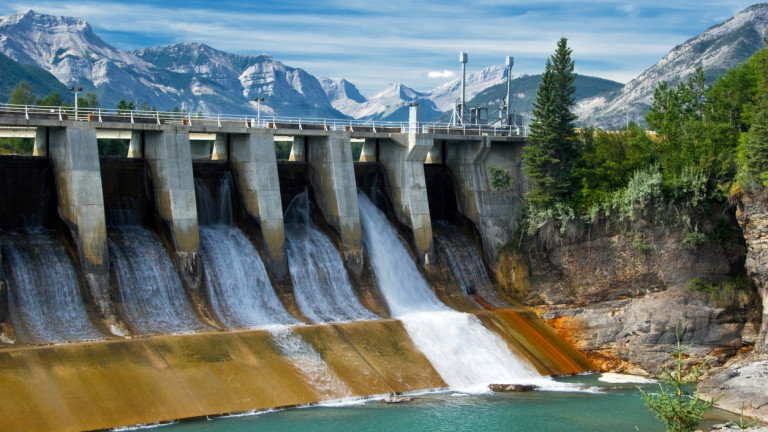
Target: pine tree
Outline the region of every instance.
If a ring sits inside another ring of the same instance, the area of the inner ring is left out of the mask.
[[[756,68],[760,71],[758,85],[758,93],[753,110],[751,127],[746,137],[747,170],[752,175],[757,177],[764,187],[768,187],[768,51],[763,50],[757,58]]]
[[[574,105],[574,63],[571,59],[572,50],[567,47],[567,40],[564,36],[558,41],[556,51],[547,61],[534,105],[533,113],[535,118],[530,127],[529,145],[524,148],[523,159],[525,171],[530,180],[531,188],[527,196],[529,204],[538,208],[546,208],[552,206],[556,201],[565,199],[570,191],[569,165],[575,154],[575,115],[571,110]]]
[[[24,105],[30,105],[34,104],[35,100],[35,96],[33,88],[29,84],[22,80],[14,90],[8,102],[9,104]]]

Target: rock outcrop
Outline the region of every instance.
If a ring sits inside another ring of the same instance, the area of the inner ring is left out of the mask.
[[[736,412],[744,411],[744,415],[768,422],[768,392],[765,387],[768,380],[768,324],[766,320],[768,307],[768,201],[752,196],[741,196],[735,214],[741,227],[748,250],[745,263],[745,269],[752,283],[762,300],[762,325],[755,338],[753,352],[748,356],[734,360],[723,367],[710,371],[698,388],[706,397],[720,397],[718,405],[726,409]]]
[[[690,289],[688,283],[696,278],[705,284],[723,284],[737,280],[742,275],[746,248],[732,212],[712,210],[713,218],[699,220],[697,228],[708,240],[695,246],[687,245],[682,230],[646,227],[633,234],[620,234],[599,228],[575,243],[562,239],[561,244],[548,250],[534,248],[525,256],[520,252],[504,250],[496,262],[496,274],[502,287],[525,303],[540,309],[545,319],[563,337],[589,357],[597,367],[607,370],[656,375],[670,362],[678,337],[688,347],[689,363],[697,364],[707,360],[709,367],[721,365],[753,341],[756,330],[748,318],[757,318],[755,296],[748,288],[732,290],[727,299],[712,299],[709,294]],[[526,284],[524,275],[510,263],[520,262],[529,259],[530,285]]]
[[[748,250],[746,257],[745,268],[751,280],[762,300],[762,326],[755,342],[755,353],[768,353],[768,324],[766,320],[768,316],[768,203],[750,196],[743,196],[740,201],[737,208],[736,215],[738,222],[741,227]]]

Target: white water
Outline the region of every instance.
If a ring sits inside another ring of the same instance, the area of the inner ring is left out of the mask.
[[[120,302],[127,315],[128,319],[137,331],[142,334],[165,333],[186,333],[209,329],[195,315],[177,273],[160,240],[155,234],[139,226],[118,226],[109,230],[109,248],[117,279]]]
[[[316,350],[288,327],[276,327],[269,329],[277,346],[279,354],[291,362],[305,377],[309,383],[317,389],[322,399],[332,399],[349,398],[353,396],[352,390],[330,369]]]
[[[199,228],[206,283],[212,308],[224,325],[229,328],[252,328],[265,325],[284,324],[298,324],[298,321],[287,312],[274,291],[262,260],[254,246],[239,228],[233,226],[232,195],[232,182],[228,171],[220,180],[217,190],[212,193],[203,180],[195,179],[195,184],[198,213],[201,224]]]
[[[94,326],[89,319],[82,301],[80,284],[74,266],[64,247],[54,236],[52,232],[41,229],[34,229],[23,232],[10,233],[3,237],[3,256],[7,270],[9,294],[8,301],[11,322],[16,332],[17,340],[23,342],[62,342],[76,340],[86,340],[103,339],[104,337]]]
[[[224,225],[216,225],[209,227],[200,225],[200,237],[205,267],[206,284],[209,291],[209,297],[215,313],[228,328],[251,328],[264,325],[277,324],[295,324],[299,322],[287,312],[274,291],[261,258],[251,243],[238,228]]]
[[[527,360],[517,357],[500,337],[485,328],[476,317],[455,311],[442,304],[431,290],[402,244],[396,232],[382,212],[363,194],[358,194],[363,233],[363,240],[374,271],[375,279],[389,306],[393,316],[401,320],[417,348],[426,356],[450,388],[461,389],[487,390],[487,385],[493,383],[534,383],[542,386],[544,380]]]
[[[311,320],[316,323],[353,321],[378,319],[378,317],[360,304],[354,292],[339,253],[327,236],[312,224],[307,213],[306,193],[296,198],[287,212],[285,231],[288,262],[297,302],[302,312]]]
[[[507,303],[502,301],[495,291],[489,278],[478,250],[461,230],[446,221],[434,221],[433,228],[435,246],[455,277],[459,285],[467,295],[478,295],[491,305],[497,307],[504,307]]]

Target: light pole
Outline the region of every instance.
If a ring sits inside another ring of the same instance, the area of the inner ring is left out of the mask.
[[[255,97],[253,100],[257,103],[257,126],[260,127],[261,127],[260,122],[260,102],[261,104],[264,100],[264,98]]]
[[[70,92],[74,92],[75,98],[74,96],[75,104],[75,120],[77,120],[78,114],[78,92],[82,92],[84,88],[80,87],[70,87]]]

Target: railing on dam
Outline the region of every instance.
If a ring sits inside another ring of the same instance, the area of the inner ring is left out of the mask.
[[[518,125],[498,126],[483,124],[472,124],[456,125],[438,122],[419,122],[421,123],[346,119],[274,116],[267,116],[247,114],[213,114],[160,111],[128,110],[96,108],[77,108],[72,107],[0,104],[0,125],[3,118],[32,120],[76,121],[98,123],[116,123],[170,125],[236,127],[360,132],[381,133],[407,133],[411,132],[429,134],[466,135],[527,136],[527,128]]]

